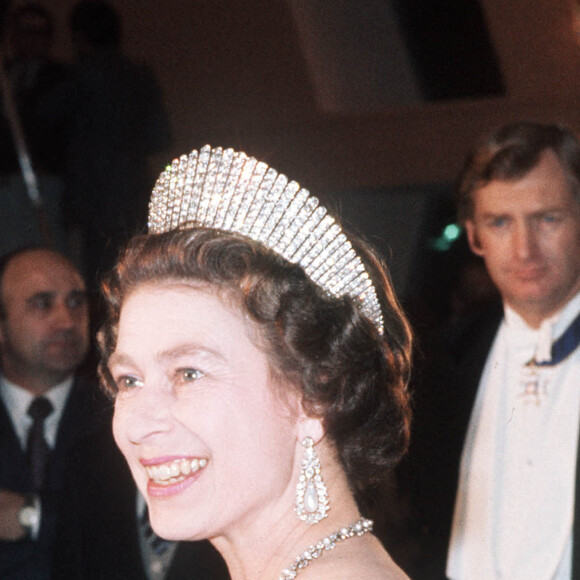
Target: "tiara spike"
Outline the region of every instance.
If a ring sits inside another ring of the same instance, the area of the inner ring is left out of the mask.
[[[239,208],[236,214],[234,222],[232,225],[233,230],[245,235],[247,235],[251,227],[251,217],[250,210],[255,198],[258,194],[261,185],[268,168],[267,164],[258,161],[255,165],[247,185],[244,189],[243,194],[240,198]]]
[[[243,232],[250,237],[259,237],[262,229],[267,218],[272,210],[272,201],[275,199],[271,192],[273,188],[278,174],[274,169],[268,167],[263,176],[262,181],[249,207]]]
[[[193,213],[199,213],[202,202],[200,193],[201,193],[207,170],[207,157],[202,150],[197,158],[197,162],[193,168],[184,160],[181,167],[176,170],[180,173],[186,173],[190,175],[184,179],[178,174],[176,181],[176,191],[180,200],[181,209],[176,214],[177,222],[177,226],[187,220],[189,215]]]
[[[337,270],[340,271],[349,260],[352,252],[350,242],[345,241],[340,244],[336,243],[337,247],[333,254],[331,254],[332,258],[326,258],[324,251],[321,256],[322,262],[317,269],[320,282],[324,284],[328,278],[332,275],[333,270]]]
[[[222,227],[225,231],[237,231],[233,229],[236,218],[241,206],[246,190],[249,186],[254,169],[258,162],[256,159],[252,158],[245,159],[241,167],[240,173],[231,197],[229,201],[229,205],[225,215]]]
[[[232,149],[212,148],[207,145],[198,150],[174,160],[159,177],[153,190],[149,207],[148,232],[155,234],[181,228],[200,226],[244,235],[264,245],[290,262],[300,265],[311,280],[330,295],[336,297],[349,296],[382,334],[383,330],[383,317],[376,292],[363,263],[342,231],[341,227],[308,191],[264,163]]]
[[[216,188],[218,183],[221,189],[216,189],[216,196],[220,190],[222,195],[218,197],[219,202],[217,204],[215,220],[212,222],[217,229],[225,229],[224,223],[227,217],[231,214],[230,207],[234,193],[245,163],[245,155],[241,154],[236,154],[232,148],[226,151],[226,157],[231,158],[227,175],[225,173],[217,179]]]
[[[181,160],[185,168],[185,176],[183,188],[184,195],[192,190],[194,183],[194,178],[196,173],[198,156],[189,156],[188,158]],[[190,213],[190,209],[194,196],[186,195],[184,201],[181,205],[180,213],[178,218],[180,222],[185,219],[187,219],[187,215]]]
[[[296,258],[305,268],[309,266],[315,258],[322,250],[323,239],[328,236],[330,230],[334,222],[333,218],[327,214],[325,214],[311,234],[312,242],[311,244],[303,244],[300,253]]]
[[[266,245],[270,245],[273,241],[275,237],[274,231],[275,232],[282,217],[285,213],[290,205],[294,197],[300,189],[299,184],[294,181],[288,182],[286,176],[282,175],[282,179],[280,185],[281,189],[279,193],[278,201],[274,203],[274,206],[269,218],[267,220],[262,233],[263,240]]]
[[[267,210],[255,220],[251,233],[256,236],[262,243],[266,243],[272,232],[279,220],[281,215],[290,202],[290,197],[287,192],[288,179],[285,175],[278,173],[270,191],[264,204]]]
[[[311,269],[315,270],[319,268],[325,256],[325,251],[332,252],[338,245],[341,235],[341,228],[332,220],[330,227],[326,230],[318,244],[311,247],[304,260]]]
[[[168,207],[170,223],[173,224],[179,223],[179,214],[181,205],[180,200],[182,188],[182,184],[180,178],[180,166],[187,161],[187,157],[183,156],[172,163],[172,174],[170,182],[171,191],[173,192],[173,196],[169,201]]]
[[[210,210],[212,195],[217,178],[221,163],[223,152],[223,148],[217,148],[211,152],[207,159],[207,166],[204,180],[200,187],[199,206],[198,213],[202,221],[208,221],[208,216],[207,215]]]
[[[213,187],[212,188],[212,194],[215,192],[219,192],[224,190],[224,185],[229,176],[233,158],[233,150],[229,149],[221,150],[220,163],[216,167],[216,173]],[[215,223],[217,220],[217,213],[219,205],[211,202],[211,196],[208,196],[208,204],[206,212],[204,216],[204,221],[211,223]]]
[[[285,229],[282,237],[279,241],[277,245],[280,249],[286,248],[290,261],[294,261],[293,257],[297,249],[300,247],[302,239],[300,234],[304,231],[305,237],[308,235],[311,223],[318,207],[318,199],[312,196],[307,198],[302,206],[294,218]],[[307,190],[303,190],[307,193]]]
[[[310,271],[316,272],[316,279],[321,280],[323,275],[340,259],[340,257],[348,251],[349,247],[346,242],[346,237],[341,233],[336,236],[328,246],[322,248],[319,254],[309,266]],[[332,255],[332,259],[328,257]]]
[[[285,212],[281,215],[279,220],[268,239],[268,246],[272,248],[276,252],[280,253],[283,247],[282,240],[284,237],[289,238],[292,231],[292,227],[297,215],[310,195],[308,190],[300,188],[295,194]]]
[[[291,257],[292,262],[301,263],[310,246],[317,238],[314,233],[323,219],[326,215],[326,209],[321,206],[317,206],[311,215],[309,220],[304,223],[294,238],[293,243],[295,249]]]

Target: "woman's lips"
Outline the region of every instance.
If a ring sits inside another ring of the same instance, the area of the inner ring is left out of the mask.
[[[208,459],[204,457],[181,457],[163,461],[159,459],[147,460],[141,460],[149,479],[147,486],[148,494],[154,496],[166,496],[180,493],[192,484],[200,475],[203,470],[208,464]]]

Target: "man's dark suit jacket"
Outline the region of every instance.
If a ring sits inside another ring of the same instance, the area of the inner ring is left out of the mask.
[[[400,487],[408,491],[414,518],[414,534],[421,546],[416,569],[408,570],[414,579],[437,580],[445,578],[446,560],[458,483],[461,456],[472,410],[483,370],[503,315],[500,304],[478,314],[458,329],[437,335],[436,340],[428,340],[425,357],[428,361],[415,389],[415,419],[410,452],[400,471]],[[578,475],[580,465],[577,459],[576,494],[574,528],[573,580],[580,580],[580,479]]]
[[[127,464],[114,442],[110,424],[71,454],[70,476],[67,485],[67,495],[72,506],[62,520],[59,529],[54,570],[54,579],[79,580],[146,580],[140,548],[136,511],[136,487]],[[165,580],[229,580],[230,576],[222,558],[209,542],[179,542]]]
[[[38,538],[34,541],[30,539],[13,542],[0,542],[0,577],[4,580],[46,580],[52,577],[50,572],[52,552],[58,519],[66,502],[62,496],[65,468],[68,453],[72,448],[98,428],[99,422],[110,416],[106,407],[110,407],[92,384],[76,381],[69,396],[58,427],[56,443],[51,453],[47,468],[46,485],[41,495],[42,517]],[[0,488],[22,493],[33,493],[30,469],[11,422],[7,410],[0,400]]]

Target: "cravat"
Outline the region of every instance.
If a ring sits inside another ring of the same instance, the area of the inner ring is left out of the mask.
[[[580,342],[580,313],[578,315],[559,338],[553,343],[551,351],[551,358],[549,361],[537,362],[532,363],[537,366],[553,366],[558,364],[568,357],[578,346]]]
[[[27,411],[28,415],[32,418],[33,422],[28,434],[27,449],[27,456],[31,468],[34,488],[36,490],[42,490],[47,461],[50,453],[50,449],[44,435],[44,424],[45,420],[54,410],[52,405],[48,399],[44,397],[37,397],[31,403]]]

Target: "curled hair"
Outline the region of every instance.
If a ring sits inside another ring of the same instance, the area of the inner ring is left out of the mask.
[[[322,417],[327,436],[334,442],[341,462],[355,493],[379,483],[407,449],[410,425],[410,411],[407,388],[410,354],[410,331],[382,266],[364,244],[357,244],[357,251],[367,263],[382,302],[385,320],[384,336],[380,334],[371,321],[362,315],[352,299],[330,297],[308,278],[301,267],[290,263],[259,244],[239,235],[208,229],[199,228],[133,238],[115,270],[103,284],[108,308],[108,319],[98,335],[102,355],[100,374],[104,387],[113,395],[116,388],[107,366],[110,355],[115,350],[120,313],[123,303],[136,288],[143,284],[181,281],[214,287],[236,302],[259,329],[260,345],[266,353],[273,370],[301,391],[305,411],[312,416]]]
[[[558,125],[552,125],[528,122],[522,122],[503,126],[481,140],[467,157],[457,182],[456,193],[458,216],[460,223],[473,217],[473,193],[495,179],[508,181],[522,178],[537,165],[543,152],[551,151],[556,155],[565,173],[571,191],[580,202],[580,144],[574,135],[567,129]]]

